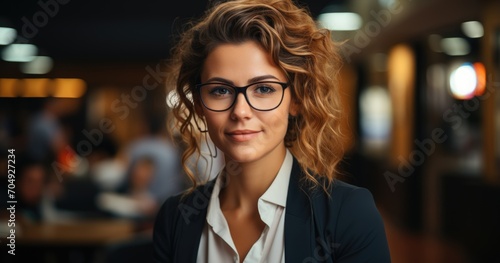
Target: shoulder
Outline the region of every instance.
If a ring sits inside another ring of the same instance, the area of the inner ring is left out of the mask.
[[[390,262],[390,258],[383,220],[377,208],[372,195],[368,189],[352,185],[336,179],[330,189],[329,196],[325,193],[321,194],[313,195],[312,202],[315,213],[315,219],[329,239],[336,245],[335,250],[335,258],[341,262],[352,262],[348,260],[344,261],[341,259],[355,258],[363,262]]]
[[[203,211],[207,209],[211,194],[215,182],[215,178],[205,184],[199,186],[190,193],[184,192],[178,194],[170,197],[165,201],[159,210],[157,217],[157,221],[163,217],[167,217],[174,220],[178,220],[179,217],[183,217],[184,221],[189,221],[190,217],[199,214]]]
[[[372,194],[368,189],[352,185],[339,180],[336,180],[333,184],[330,194],[329,202],[331,211],[330,212],[336,215],[337,221],[337,228],[342,229],[348,224],[352,224],[357,222],[365,224],[369,219],[372,224],[378,224],[383,227],[382,218],[377,208]]]
[[[333,215],[336,219],[337,223],[341,223],[340,219],[354,219],[368,216],[381,219],[380,215],[374,201],[374,199],[371,193],[368,189],[352,185],[337,179],[334,181],[329,189],[329,194],[325,193],[322,189],[315,189],[311,194],[311,199],[312,205],[316,208],[315,210],[320,214],[329,214],[329,219]]]
[[[197,187],[193,192],[187,193],[183,193],[170,197],[163,203],[158,212],[155,220],[153,232],[153,240],[154,256],[155,262],[169,262],[174,256],[174,252],[179,245],[179,241],[186,235],[192,237],[200,235],[209,201],[211,192],[213,188],[213,180],[205,184]]]
[[[369,190],[365,188],[352,185],[337,179],[334,181],[330,190],[331,201],[337,203],[342,206],[337,208],[344,210],[346,212],[345,210],[365,210],[363,208],[370,208],[370,212],[374,207],[376,211],[376,209],[373,196]],[[378,209],[376,212],[378,213]]]

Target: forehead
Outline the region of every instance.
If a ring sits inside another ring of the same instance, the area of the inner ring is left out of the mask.
[[[275,76],[277,79],[284,80],[284,74],[280,68],[274,63],[269,53],[257,43],[252,41],[245,42],[236,44],[230,43],[221,44],[215,47],[208,55],[203,65],[201,77],[203,82],[211,78],[222,78],[237,84],[245,84],[248,80],[259,76],[268,75]]]

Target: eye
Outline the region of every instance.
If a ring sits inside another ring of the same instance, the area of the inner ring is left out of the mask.
[[[254,89],[255,92],[261,94],[270,94],[275,92],[276,90],[275,88],[268,84],[264,83],[262,84],[258,84]]]
[[[209,88],[209,94],[217,96],[229,95],[232,94],[232,90],[229,87],[221,85],[217,85],[219,86],[213,86]]]

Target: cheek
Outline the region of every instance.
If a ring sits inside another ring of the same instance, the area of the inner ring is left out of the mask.
[[[209,127],[205,127],[208,128],[210,130],[217,130],[218,128],[221,124],[221,118],[217,118],[216,116],[212,116],[211,114],[206,114],[208,115],[204,115],[205,120],[206,124]]]
[[[280,131],[282,134],[283,138],[285,137],[288,129],[289,117],[294,114],[293,109],[291,109],[291,103],[289,99],[283,106],[284,106],[277,117],[280,119],[275,121],[276,125],[279,126]]]
[[[268,117],[267,122],[269,127],[271,127],[274,132],[275,133],[280,135],[280,137],[284,137],[286,133],[288,124],[288,111],[281,111],[276,114],[272,116]]]

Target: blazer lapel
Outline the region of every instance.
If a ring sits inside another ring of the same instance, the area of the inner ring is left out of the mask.
[[[178,245],[176,251],[176,258],[175,262],[182,262],[180,263],[190,262],[195,263],[197,259],[199,244],[203,229],[205,225],[208,205],[215,181],[216,180],[212,180],[196,190],[190,198],[183,203],[184,207],[189,215],[186,220],[183,215],[178,219],[182,221],[182,223],[177,225],[181,228],[178,232]]]
[[[314,226],[312,220],[310,199],[304,190],[300,186],[299,181],[302,175],[300,166],[298,164],[297,160],[294,158],[293,166],[290,179],[287,197],[285,220],[285,262],[301,262],[309,257],[311,257],[314,250]]]

